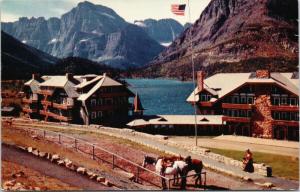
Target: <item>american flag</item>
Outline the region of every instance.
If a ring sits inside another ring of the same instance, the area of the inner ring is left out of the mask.
[[[172,4],[171,6],[171,10],[175,15],[179,15],[184,16],[184,13],[186,5],[184,4]]]

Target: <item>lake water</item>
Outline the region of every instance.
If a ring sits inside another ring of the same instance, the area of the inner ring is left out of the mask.
[[[150,115],[154,115],[158,114],[161,115],[166,114],[189,115],[193,114],[194,111],[192,105],[186,102],[187,97],[189,96],[193,89],[193,82],[184,82],[175,80],[161,79],[124,79],[130,84],[129,89],[134,93],[138,92],[143,106],[146,109],[143,114]]]

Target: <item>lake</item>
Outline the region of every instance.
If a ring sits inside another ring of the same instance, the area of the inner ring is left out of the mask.
[[[130,84],[129,89],[134,93],[138,93],[140,97],[142,104],[145,109],[144,114],[149,115],[155,115],[157,114],[162,115],[167,114],[186,115],[190,115],[194,113],[193,106],[186,102],[186,98],[189,96],[193,89],[193,82],[184,82],[176,80],[162,79],[124,79]]]

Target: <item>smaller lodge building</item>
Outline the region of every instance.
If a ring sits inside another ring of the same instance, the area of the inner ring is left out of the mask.
[[[72,76],[74,75],[68,73],[64,76],[44,76],[40,77],[35,74],[32,75],[32,79],[26,82],[24,90],[25,97],[22,99],[23,107],[23,111],[27,117],[48,121],[82,124],[99,124],[120,125],[128,123],[129,113],[132,109],[132,104],[129,103],[129,98],[135,95],[124,85],[109,77],[105,73],[102,75],[95,75],[93,74]]]
[[[189,104],[196,105],[198,115],[196,117],[198,135],[210,135],[231,134],[264,138],[268,138],[299,141],[299,76],[298,72],[290,73],[281,73],[273,72],[271,73],[267,70],[257,70],[256,72],[248,73],[222,73],[216,74],[206,79],[203,71],[197,72],[197,86],[186,100]],[[158,115],[156,116],[141,116],[126,125],[137,130],[141,130],[154,133],[172,135],[170,134],[181,135],[194,135],[195,115]]]

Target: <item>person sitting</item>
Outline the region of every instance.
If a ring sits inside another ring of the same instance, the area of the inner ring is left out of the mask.
[[[250,150],[248,149],[247,149],[244,156],[243,161],[243,170],[247,172],[251,172],[250,173],[254,172],[253,161],[252,154]]]

